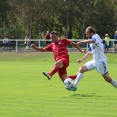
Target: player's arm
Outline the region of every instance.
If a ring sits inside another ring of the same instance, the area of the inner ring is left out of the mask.
[[[31,44],[31,47],[38,51],[43,52],[48,51],[44,48],[38,47],[34,44]]]
[[[79,63],[85,60],[91,56],[92,56],[92,53],[89,53],[89,52],[84,55],[86,56],[84,56],[80,59],[77,60],[78,64]]]
[[[96,42],[92,39],[87,39],[89,40],[84,40],[76,43],[79,45],[85,43],[94,43]]]
[[[81,53],[84,52],[86,52],[80,48],[75,42],[71,42],[71,45],[78,49]]]

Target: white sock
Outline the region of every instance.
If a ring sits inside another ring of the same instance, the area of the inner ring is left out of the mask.
[[[117,88],[117,83],[113,78],[111,84],[115,87]]]
[[[82,73],[78,73],[75,81],[73,85],[75,87],[77,87],[78,83],[79,83],[83,76],[83,74]]]

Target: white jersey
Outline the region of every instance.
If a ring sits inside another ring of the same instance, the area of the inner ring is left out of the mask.
[[[104,54],[103,40],[100,38],[98,34],[94,34],[92,37],[92,40],[96,43],[93,43],[89,44],[89,53],[90,51],[93,55],[93,59],[95,62],[99,62],[107,60],[107,58]]]

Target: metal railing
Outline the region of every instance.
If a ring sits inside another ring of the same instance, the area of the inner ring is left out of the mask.
[[[0,39],[0,51],[2,51],[6,50],[11,51],[11,50],[16,52],[21,51],[36,51],[31,47],[29,46],[27,49],[25,43],[24,45],[25,40],[23,39],[15,39],[16,42],[14,48],[10,47],[11,46],[7,47],[9,46],[4,47],[4,48],[3,50],[2,45],[3,39]],[[41,47],[45,47],[46,46],[46,42],[48,40],[41,39],[30,39],[31,44],[34,43],[37,45],[35,46]],[[114,43],[115,39],[110,39],[109,42],[109,52],[113,52],[112,53],[116,52],[114,49]],[[69,51],[77,51],[77,49],[71,46],[69,46],[67,47]],[[88,44],[83,44],[82,43],[81,48],[88,50]],[[84,39],[68,39],[75,42],[81,41]],[[9,39],[9,43],[11,41],[13,41]],[[53,41],[49,40],[48,41],[52,42]]]

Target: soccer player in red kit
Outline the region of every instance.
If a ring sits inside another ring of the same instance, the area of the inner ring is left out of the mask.
[[[85,52],[86,51],[82,50],[81,49],[75,42],[69,41],[69,40],[65,38],[59,39],[58,34],[56,31],[52,31],[50,34],[50,38],[51,38],[53,43],[50,44],[44,48],[34,46],[36,45],[34,44],[30,45],[36,50],[42,52],[48,51],[52,51],[54,54],[54,58],[56,62],[55,62],[54,66],[50,72],[48,73],[47,73],[43,71],[43,74],[50,80],[53,75],[57,72],[58,72],[59,76],[64,83],[64,81],[67,77],[71,78],[69,77],[71,76],[67,76],[67,71],[66,69],[69,65],[69,58],[68,51],[66,46],[69,45],[71,45],[78,49],[81,53]],[[76,78],[76,74],[75,76],[72,76],[72,79],[75,79]]]

